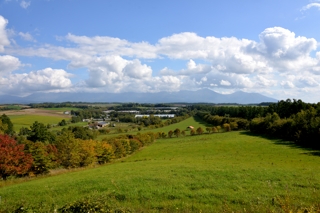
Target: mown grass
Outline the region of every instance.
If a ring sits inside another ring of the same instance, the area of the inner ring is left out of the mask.
[[[62,120],[64,118],[52,116],[38,115],[10,115],[7,117],[9,117],[14,126],[14,130],[17,132],[23,127],[29,128],[35,121],[37,121],[46,125],[49,124],[56,124]]]
[[[70,123],[65,126],[55,126],[49,129],[51,131],[59,131],[63,129],[63,128],[67,128],[71,126],[74,126],[83,127],[88,125],[88,122],[79,122],[77,123]],[[64,119],[67,120],[69,119]]]
[[[126,207],[137,212],[232,212],[269,212],[294,211],[320,207],[320,158],[311,151],[292,146],[279,140],[272,140],[248,134],[244,132],[231,132],[227,133],[204,134],[199,136],[192,136],[158,140],[153,144],[145,148],[134,155],[111,164],[76,172],[38,179],[18,184],[11,185],[0,188],[1,203],[0,209],[9,209],[17,205],[32,206],[49,211],[89,195],[106,195],[111,206],[117,206]]]

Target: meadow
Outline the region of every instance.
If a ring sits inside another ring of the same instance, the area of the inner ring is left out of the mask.
[[[19,206],[27,206],[45,212],[49,212],[59,208],[67,203],[91,196],[98,198],[102,196],[109,205],[115,207],[124,207],[134,212],[278,212],[300,211],[319,209],[320,203],[320,162],[319,153],[297,147],[286,141],[268,139],[241,131],[198,135],[174,138],[159,139],[151,145],[128,157],[109,164],[53,176],[43,177],[27,180],[21,183],[3,185],[0,189],[1,202],[0,210],[8,211]],[[172,130],[176,127],[170,126]]]
[[[56,111],[62,113],[66,111],[72,111],[70,110],[76,111],[81,110],[80,108],[72,107],[60,107],[58,108],[42,108],[40,109],[47,110]]]
[[[57,124],[63,119],[68,119],[68,118],[56,116],[40,115],[25,114],[23,115],[10,115],[8,116],[13,124],[14,124],[14,129],[17,133],[23,127],[28,128],[36,121],[37,121],[46,125],[49,124],[54,125],[52,124]]]

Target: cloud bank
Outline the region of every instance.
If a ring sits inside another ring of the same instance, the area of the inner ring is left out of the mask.
[[[0,16],[0,50],[5,54],[0,56],[0,72],[2,76],[0,87],[2,93],[26,94],[38,91],[84,91],[126,92],[130,91],[143,92],[176,91],[184,89],[194,90],[202,88],[209,88],[222,93],[229,93],[239,90],[250,92],[257,92],[280,99],[300,97],[306,100],[311,99],[314,93],[320,93],[320,54],[317,41],[313,38],[298,36],[290,30],[280,27],[267,28],[257,36],[257,41],[232,37],[225,37],[219,38],[212,36],[202,37],[192,32],[184,32],[161,38],[154,45],[145,41],[137,42],[131,42],[124,39],[105,36],[96,36],[92,37],[70,34],[57,38],[58,45],[46,44],[29,47],[18,47],[10,44],[6,30],[7,20]],[[51,67],[20,74],[14,73],[20,70],[23,66],[19,59],[20,56],[44,58],[54,61],[68,61],[68,67]],[[77,82],[72,82],[72,76],[81,76],[84,69],[87,77]],[[186,65],[177,70],[169,66],[176,61],[182,62]],[[156,63],[160,64],[169,60],[169,64],[163,64],[161,70],[154,70],[152,65]],[[26,40],[32,41],[32,35],[20,33],[19,35]],[[304,8],[317,7],[317,3],[312,3]]]

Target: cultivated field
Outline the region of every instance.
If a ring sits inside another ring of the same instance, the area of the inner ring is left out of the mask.
[[[69,115],[65,115],[63,114],[64,108],[54,108],[54,110],[49,108],[50,109],[43,109],[33,108],[29,108],[31,109],[16,110],[4,111],[0,113],[5,114],[9,116],[14,115],[35,115],[52,116],[59,117],[63,118],[70,117]]]
[[[9,185],[0,188],[0,194],[1,198],[0,209],[8,209],[20,206],[32,206],[44,212],[49,212],[68,203],[88,196],[105,197],[110,206],[125,207],[135,212],[277,212],[282,212],[311,210],[320,206],[320,159],[318,153],[296,147],[286,142],[278,140],[273,140],[251,135],[246,132],[223,133],[207,134],[167,139],[159,139],[153,144],[133,155],[108,165],[63,174],[55,176],[40,178],[17,184]]]
[[[70,119],[70,115],[64,115],[63,113],[63,109],[59,110],[36,109],[35,109],[31,108],[33,109],[16,110],[4,111],[3,114],[6,114],[14,125],[14,130],[19,133],[20,128],[23,127],[29,128],[35,121],[37,121],[46,125],[49,124],[56,124],[62,120],[63,119],[69,120]]]

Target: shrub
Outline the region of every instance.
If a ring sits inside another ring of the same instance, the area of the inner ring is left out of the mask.
[[[132,153],[138,150],[142,147],[142,145],[140,141],[136,139],[130,139],[129,142],[130,140],[131,151]]]
[[[174,133],[175,136],[178,137],[180,136],[181,132],[179,128],[176,128],[173,133]]]
[[[199,135],[203,134],[203,130],[202,127],[198,127],[196,131],[198,135],[199,133]]]
[[[238,126],[237,122],[230,122],[230,126],[231,130],[238,130]]]
[[[79,163],[80,167],[87,166],[94,164],[97,160],[96,158],[96,154],[95,150],[96,142],[92,140],[82,140],[84,141],[80,141],[80,148],[79,153],[78,153],[80,157],[80,161]]]
[[[97,160],[99,164],[101,164],[109,162],[114,158],[114,153],[113,149],[111,145],[105,142],[97,142],[95,147]]]
[[[231,129],[230,124],[226,123],[224,124],[223,125],[223,129],[228,132],[232,130]]]
[[[218,129],[216,127],[212,127],[212,132],[214,133],[218,132]]]
[[[122,213],[133,212],[126,208],[117,207],[113,206],[113,208],[108,202],[110,198],[108,196],[104,195],[93,195],[68,204],[59,209],[59,212],[66,213],[73,213],[71,212],[78,213],[83,213],[104,212],[113,212]]]
[[[195,130],[193,129],[191,129],[190,134],[190,135],[194,136],[192,135],[195,135]]]

